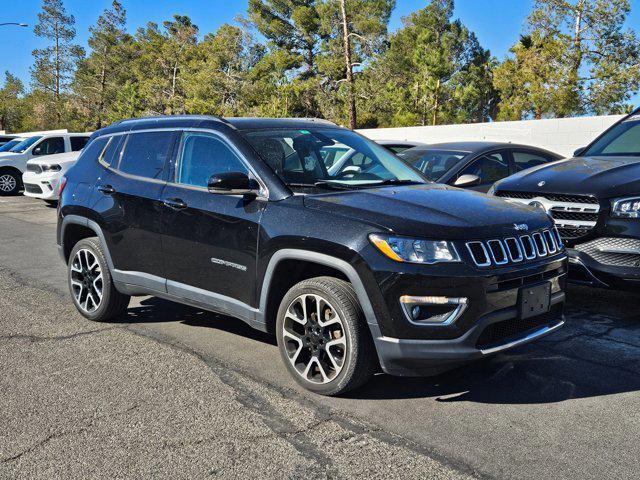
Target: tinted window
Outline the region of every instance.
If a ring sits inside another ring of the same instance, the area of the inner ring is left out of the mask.
[[[207,187],[209,178],[215,174],[230,172],[248,172],[246,167],[228,145],[216,136],[204,133],[184,133],[176,181],[183,184],[201,187]]]
[[[33,153],[35,155],[47,155],[63,153],[65,152],[65,146],[63,137],[52,137],[44,140],[34,148]],[[36,149],[38,151],[36,154]]]
[[[550,157],[538,153],[523,151],[513,151],[513,156],[515,168],[517,172],[540,165],[548,162],[552,159]]]
[[[150,132],[148,133],[130,134],[125,142],[118,168],[122,172],[146,178],[157,179],[161,178],[173,139],[173,135],[168,132]]]
[[[11,140],[0,147],[0,152],[4,152],[8,151],[20,143],[20,140]]]
[[[116,135],[118,136],[107,137],[107,145],[100,157],[101,162],[107,165],[117,165],[119,159],[120,149],[125,137],[122,135]]]
[[[102,137],[94,140],[87,146],[86,150],[82,153],[81,158],[85,158],[85,157],[89,158],[93,161],[96,161],[106,145],[108,141],[108,138]]]
[[[480,185],[492,184],[499,180],[508,176],[509,172],[508,162],[502,152],[498,152],[485,155],[475,160],[461,171],[458,176],[467,175],[476,175],[481,178]]]
[[[405,151],[399,154],[400,157],[422,172],[431,180],[436,181],[440,179],[460,162],[469,153],[459,151],[441,150],[414,148]]]
[[[580,156],[640,156],[640,118],[637,114],[618,124],[606,133],[601,136],[587,152],[584,153]]]
[[[72,151],[78,151],[82,149],[87,143],[89,139],[89,137],[70,137],[70,139],[71,147]]]

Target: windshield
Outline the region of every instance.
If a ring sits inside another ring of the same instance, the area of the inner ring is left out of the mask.
[[[640,115],[634,115],[615,126],[603,135],[585,152],[580,156],[640,156]]]
[[[1,146],[0,147],[0,152],[6,152],[22,141],[21,139],[13,139]]]
[[[42,138],[41,136],[34,136],[22,141],[9,150],[11,152],[18,153],[22,153],[29,148],[29,147]]]
[[[252,130],[244,132],[245,137],[257,152],[284,182],[291,187],[318,187],[347,189],[398,183],[426,183],[426,179],[396,156],[382,147],[349,130],[334,128],[294,129]]]
[[[423,173],[429,180],[437,181],[455,166],[462,159],[469,154],[467,152],[443,150],[421,149],[410,149],[398,154],[401,158]]]

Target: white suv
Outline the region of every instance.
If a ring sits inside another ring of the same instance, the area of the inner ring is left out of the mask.
[[[81,150],[90,138],[90,133],[49,133],[32,136],[16,145],[7,152],[0,153],[0,195],[13,195],[18,193],[22,187],[22,174],[27,170],[27,161],[33,158],[41,158],[50,155]]]
[[[60,181],[68,169],[76,163],[80,155],[81,151],[75,151],[66,153],[44,156],[46,157],[30,159],[27,163],[27,170],[22,176],[22,180],[24,187],[24,195],[27,196],[42,199],[49,203],[53,204],[57,202],[59,195]]]

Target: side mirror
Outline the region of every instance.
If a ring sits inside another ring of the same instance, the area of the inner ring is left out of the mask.
[[[246,173],[240,172],[226,172],[224,173],[215,174],[210,177],[208,183],[208,191],[213,194],[232,195],[238,195],[255,194],[259,189],[259,185],[256,180],[250,178]]]
[[[43,151],[42,152],[42,147],[38,146],[39,147],[34,148],[32,152],[33,155],[42,155]]]
[[[480,177],[476,175],[468,174],[464,174],[466,175],[462,175],[455,181],[454,186],[463,188],[467,188],[476,186],[480,185],[481,181]]]
[[[576,149],[573,154],[574,157],[580,157],[585,152],[586,148],[587,147],[581,147],[577,149]]]

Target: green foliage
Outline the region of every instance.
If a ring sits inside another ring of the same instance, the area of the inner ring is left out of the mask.
[[[132,35],[126,31],[126,13],[121,0],[114,0],[89,28],[88,53],[75,44],[75,18],[66,12],[62,0],[44,0],[34,32],[45,41],[44,47],[33,51],[31,91],[25,91],[20,81],[7,72],[0,93],[0,127],[15,131],[63,127],[80,130],[96,129],[120,119],[146,115],[191,113],[230,116],[291,116],[328,118],[340,124],[373,127],[458,123],[589,114],[629,112],[631,96],[640,89],[640,43],[635,33],[622,27],[630,11],[630,0],[534,0],[524,33],[502,62],[497,61],[460,20],[454,18],[454,0],[430,0],[420,9],[403,19],[403,26],[389,35],[388,25],[396,0],[248,0],[247,16],[202,36],[189,17],[177,15],[161,24],[149,23]]]

